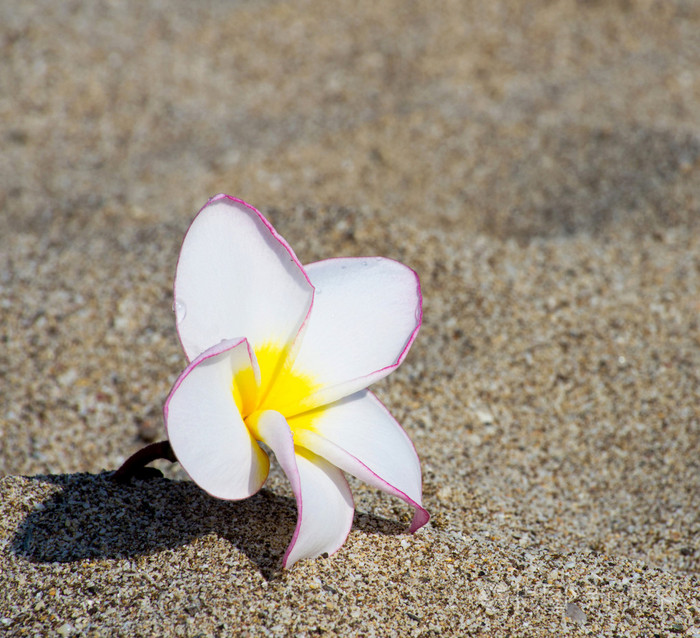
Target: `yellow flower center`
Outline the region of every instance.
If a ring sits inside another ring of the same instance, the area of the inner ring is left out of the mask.
[[[299,404],[321,386],[309,375],[292,370],[288,363],[285,349],[273,343],[269,343],[255,349],[255,353],[260,371],[261,384],[257,387],[252,369],[247,368],[234,375],[232,389],[235,402],[244,421],[255,437],[259,438],[256,432],[257,415],[264,410],[274,410],[286,417],[292,427],[291,416],[303,412]],[[293,422],[298,426],[310,426],[310,419],[301,414],[294,417]]]

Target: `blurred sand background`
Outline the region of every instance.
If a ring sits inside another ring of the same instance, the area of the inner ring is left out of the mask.
[[[689,0],[643,1],[623,0],[288,2],[59,2],[0,2],[0,477],[0,634],[73,636],[392,635],[537,635],[700,636],[700,4]],[[262,493],[242,503],[216,502],[164,464],[165,477],[117,489],[104,474],[149,440],[162,438],[161,405],[184,363],[173,326],[171,286],[179,244],[193,214],[218,191],[241,197],[265,212],[304,262],[340,255],[383,255],[401,260],[420,272],[425,300],[425,325],[402,369],[374,388],[412,436],[423,462],[425,503],[434,518],[418,535],[407,536],[408,507],[355,481],[356,525],[341,552],[280,573],[277,568],[295,523],[295,506],[285,479],[275,470]]]

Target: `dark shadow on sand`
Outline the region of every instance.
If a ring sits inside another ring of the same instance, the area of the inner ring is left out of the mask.
[[[111,471],[98,474],[39,475],[30,479],[60,486],[61,490],[34,508],[16,530],[10,546],[12,552],[33,562],[73,562],[85,559],[124,558],[150,554],[184,545],[201,536],[212,533],[226,539],[247,556],[265,578],[273,578],[280,570],[282,556],[292,536],[296,522],[296,507],[294,499],[276,495],[265,488],[249,499],[234,502],[215,499],[190,482],[165,479],[135,480],[129,485],[116,484],[109,479]],[[397,534],[407,531],[405,525],[361,512],[355,519],[355,527],[368,533]]]

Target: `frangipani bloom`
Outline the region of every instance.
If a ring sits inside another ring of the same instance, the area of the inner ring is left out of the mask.
[[[180,340],[190,363],[177,380],[164,408],[168,439],[179,462],[198,485],[215,497],[234,500],[249,497],[260,489],[268,476],[269,458],[258,442],[266,444],[274,453],[293,488],[299,513],[296,528],[283,560],[285,568],[300,560],[339,550],[352,526],[354,504],[343,470],[415,507],[411,531],[418,530],[430,517],[421,504],[421,476],[419,460],[409,437],[366,386],[390,373],[402,362],[420,327],[422,312],[420,286],[416,273],[396,261],[382,258],[335,258],[303,266],[287,243],[257,210],[243,202],[222,194],[210,200],[195,218],[183,242],[176,273],[174,306]]]

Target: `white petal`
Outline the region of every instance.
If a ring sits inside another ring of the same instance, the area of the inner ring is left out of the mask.
[[[384,406],[371,392],[364,390],[339,401],[289,420],[290,426],[294,428],[296,445],[305,447],[328,460],[332,464],[377,488],[400,498],[415,508],[415,514],[410,530],[415,531],[429,521],[429,513],[421,506],[422,488],[420,462],[410,438]]]
[[[178,333],[187,357],[191,360],[205,350],[223,340],[245,336],[255,351],[265,345],[275,346],[284,357],[284,347],[291,344],[305,321],[313,300],[313,288],[293,251],[258,211],[243,202],[220,194],[211,200],[194,219],[184,239],[177,267],[175,283],[175,307]]]
[[[388,374],[402,362],[420,327],[422,316],[422,302],[419,281],[415,271],[395,261],[382,258],[345,258],[327,260],[304,266],[316,290],[313,306],[293,368],[300,373],[308,375],[324,385],[306,400],[300,403],[298,411],[326,404],[362,389]]]
[[[293,538],[285,554],[283,562],[284,566],[289,567],[299,560],[318,556],[325,552],[332,554],[343,545],[351,529],[354,511],[353,499],[348,485],[341,471],[308,450],[295,449],[293,437],[288,424],[280,413],[270,410],[260,414],[256,425],[259,436],[274,452],[278,461],[289,479],[297,501],[298,519]]]
[[[165,404],[164,415],[167,434],[176,457],[188,474],[200,487],[216,497],[224,499],[244,499],[259,491],[267,476],[270,461],[253,438],[244,423],[235,402],[233,391],[234,376],[247,376],[249,384],[255,385],[256,372],[246,340],[237,339],[222,342],[204,352],[191,363],[179,377]]]

